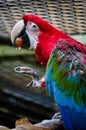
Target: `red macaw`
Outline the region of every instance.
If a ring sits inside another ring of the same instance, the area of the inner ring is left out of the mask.
[[[46,76],[45,81],[46,79],[46,85],[45,85],[49,93],[55,100],[62,116],[63,124],[65,129],[74,130],[81,130],[81,129],[85,130],[86,128],[86,78],[86,50],[85,46],[54,27],[39,17],[31,14],[27,14],[22,17],[22,21],[15,26],[14,27],[12,31],[11,36],[12,41],[15,45],[19,47],[24,46],[29,48],[33,48],[35,51],[36,57],[39,62],[46,67]],[[18,28],[20,28],[20,32],[19,30]],[[18,33],[16,33],[17,31],[18,29]]]

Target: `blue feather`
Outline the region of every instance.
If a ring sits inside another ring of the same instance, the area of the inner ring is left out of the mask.
[[[82,111],[82,113],[78,112],[74,109],[71,109],[67,107],[64,107],[59,104],[58,105],[58,106],[60,110],[62,116],[64,127],[66,130],[86,130],[86,117]]]
[[[86,102],[85,97],[86,97],[85,93],[86,91],[86,64],[83,64],[84,59],[84,55],[82,52],[78,52],[78,51],[75,45],[74,48],[71,48],[66,41],[63,40],[63,42],[61,39],[61,43],[57,44],[50,56],[46,70],[46,88],[49,93],[55,100],[62,116],[63,124],[65,129],[68,130],[86,130]],[[61,45],[64,49],[63,51],[61,47]]]
[[[54,81],[52,80],[49,81],[49,78],[46,82],[46,88],[49,93],[55,100],[62,116],[63,123],[65,130],[86,130],[86,109],[85,109],[78,111],[76,110],[78,109],[72,108],[73,105],[75,105],[73,101],[73,103],[71,107],[71,102],[70,102],[69,108],[67,105],[69,101],[67,101],[69,100],[63,97],[65,97],[64,93],[63,96],[60,91],[55,85]],[[49,73],[46,73],[46,77],[47,75]]]

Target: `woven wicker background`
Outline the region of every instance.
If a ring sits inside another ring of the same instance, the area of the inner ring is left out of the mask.
[[[32,13],[42,17],[43,18],[52,24],[56,27],[68,34],[85,34],[86,32],[86,0],[0,0],[0,33],[5,33],[10,34],[12,28],[17,21],[20,20],[22,15],[26,13]]]

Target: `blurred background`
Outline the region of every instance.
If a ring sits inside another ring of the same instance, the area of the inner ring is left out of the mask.
[[[47,93],[45,89],[46,88],[40,89],[25,88],[25,86],[31,79],[29,76],[20,74],[14,72],[14,68],[17,66],[26,66],[31,67],[37,71],[41,78],[43,76],[45,72],[45,68],[42,67],[36,60],[34,52],[30,50],[20,49],[22,50],[16,50],[12,45],[10,38],[10,34],[12,29],[16,22],[17,22],[21,19],[22,15],[26,13],[30,13],[35,14],[41,17],[48,22],[65,33],[76,39],[84,44],[86,44],[86,0],[33,0],[0,0],[0,125],[4,125],[13,128],[15,124],[13,123],[18,119],[24,117],[28,117],[28,118],[32,123],[36,123],[39,122],[44,119],[51,119],[54,113],[58,111],[56,105],[53,100]]]

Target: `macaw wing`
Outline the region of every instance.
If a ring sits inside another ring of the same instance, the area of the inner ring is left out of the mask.
[[[53,51],[49,59],[48,64],[46,70],[46,87],[51,96],[53,96],[55,98],[56,102],[64,106],[68,106],[72,108],[76,107],[75,108],[79,111],[82,111],[83,108],[86,108],[86,54],[79,48],[77,48],[76,44],[72,46],[66,41],[63,39],[59,41]]]

